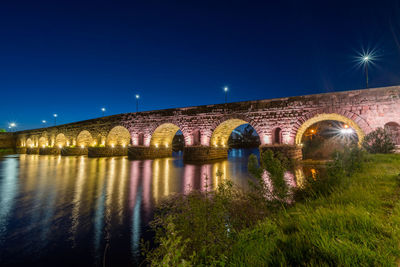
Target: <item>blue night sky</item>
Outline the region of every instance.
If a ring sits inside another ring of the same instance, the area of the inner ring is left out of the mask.
[[[59,113],[58,123],[66,123],[101,116],[101,107],[105,107],[108,115],[135,111],[135,93],[140,94],[140,110],[150,110],[218,103],[224,102],[223,86],[229,86],[228,101],[239,101],[365,88],[365,79],[362,68],[357,66],[355,59],[361,50],[374,50],[377,57],[374,64],[369,67],[370,87],[376,87],[400,84],[400,3],[396,1],[194,1],[30,1],[7,0],[2,2],[0,8],[0,88],[1,92],[0,127],[6,128],[9,122],[16,121],[19,129],[40,127],[42,119],[52,123],[52,113]]]

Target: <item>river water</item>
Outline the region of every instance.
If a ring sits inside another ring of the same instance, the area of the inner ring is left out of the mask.
[[[247,171],[247,158],[252,153],[258,154],[258,150],[234,149],[229,152],[228,160],[202,165],[184,164],[180,153],[171,158],[137,161],[129,161],[126,157],[104,158],[71,157],[28,155],[17,155],[7,156],[0,159],[0,266],[14,265],[53,266],[102,266],[105,257],[106,266],[137,265],[141,262],[140,249],[140,240],[151,240],[152,234],[148,229],[148,222],[152,219],[154,206],[164,197],[174,193],[186,193],[193,189],[203,190],[207,186],[214,188],[224,179],[230,179],[235,183],[245,187],[249,178]],[[301,181],[302,172],[297,171],[286,175],[289,183],[295,186]],[[223,172],[222,176],[216,176],[217,171]]]

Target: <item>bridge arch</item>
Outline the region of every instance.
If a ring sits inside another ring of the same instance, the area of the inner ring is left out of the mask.
[[[48,139],[45,137],[43,136],[39,138],[38,143],[39,147],[44,147],[48,145]]]
[[[65,146],[66,146],[68,141],[66,137],[63,133],[60,133],[56,136],[55,141],[55,145],[60,148],[64,147]]]
[[[26,146],[29,147],[33,147],[34,145],[34,143],[32,139],[31,138],[27,138],[26,142]]]
[[[110,146],[122,146],[124,147],[130,144],[131,138],[131,137],[130,133],[128,129],[122,126],[117,126],[113,128],[112,128],[108,134],[106,140],[107,145]]]
[[[229,138],[232,132],[238,127],[245,124],[249,124],[254,128],[258,135],[259,135],[259,133],[254,125],[250,123],[246,120],[237,118],[228,118],[220,123],[217,127],[215,127],[212,133],[210,140],[210,146],[219,147],[227,147]]]
[[[90,132],[86,130],[82,130],[78,135],[76,139],[76,145],[79,146],[88,147],[94,145],[94,141],[92,136]]]
[[[314,124],[323,121],[327,121],[329,120],[334,121],[338,121],[346,124],[356,131],[358,138],[358,139],[360,143],[365,135],[365,129],[362,129],[356,121],[346,116],[336,113],[321,113],[309,118],[305,121],[296,129],[295,130],[295,144],[299,145],[302,143],[302,139],[303,135],[308,128]]]
[[[160,125],[153,131],[150,141],[150,146],[157,147],[172,147],[172,142],[174,137],[180,128],[180,127],[172,123],[164,123]]]

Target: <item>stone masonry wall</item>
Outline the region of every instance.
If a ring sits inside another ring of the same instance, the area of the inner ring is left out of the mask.
[[[170,123],[178,127],[184,135],[186,148],[194,145],[194,132],[200,133],[200,145],[208,147],[214,131],[221,123],[230,119],[242,120],[252,125],[260,137],[261,145],[272,145],[273,132],[278,126],[282,131],[282,144],[295,145],[295,137],[299,128],[308,120],[319,114],[325,114],[336,113],[355,122],[365,134],[378,127],[383,127],[386,123],[393,122],[400,125],[400,86],[388,87],[310,95],[266,100],[250,101],[222,104],[132,113],[121,114],[52,127],[16,132],[17,147],[27,146],[28,141],[33,146],[38,146],[41,136],[41,144],[45,143],[52,146],[58,134],[64,134],[66,138],[66,146],[74,145],[80,132],[84,130],[89,131],[97,145],[103,145],[107,146],[106,141],[109,133],[115,126],[122,126],[129,130],[131,138],[130,145],[135,146],[140,144],[139,140],[143,137],[143,146],[150,146],[153,133],[156,128],[166,123]]]

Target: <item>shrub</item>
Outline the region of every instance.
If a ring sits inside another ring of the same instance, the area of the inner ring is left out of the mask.
[[[254,155],[250,155],[248,163],[248,169],[250,173],[255,177],[256,181],[255,183],[249,181],[253,192],[249,192],[257,195],[254,196],[263,197],[264,199],[264,203],[272,202],[276,202],[280,203],[285,202],[288,195],[288,187],[284,178],[285,166],[289,160],[286,159],[284,160],[282,155],[275,156],[272,150],[267,150],[263,152],[260,158],[260,165],[258,162],[258,158]]]
[[[153,266],[223,265],[224,265],[239,232],[246,228],[253,227],[269,214],[285,204],[288,194],[288,187],[284,179],[285,167],[272,151],[267,151],[262,154],[260,165],[256,156],[252,154],[249,159],[249,169],[255,179],[251,184],[250,190],[246,192],[236,187],[229,181],[222,182],[216,190],[208,190],[207,183],[205,192],[193,191],[187,195],[177,194],[163,200],[158,206],[155,212],[155,217],[150,226],[156,232],[155,242],[158,246],[153,250],[145,252],[147,261]],[[271,185],[266,182],[265,177],[267,171]],[[217,176],[222,176],[222,172],[217,172]]]
[[[334,191],[339,186],[346,182],[348,178],[356,172],[362,171],[364,164],[368,158],[366,152],[356,145],[345,148],[343,151],[338,151],[333,154],[333,161],[327,165],[327,172],[325,176],[321,177],[317,174],[317,178],[311,177],[305,177],[304,188],[299,188],[295,189],[295,199],[298,200],[306,198],[315,198],[324,195],[328,195]]]
[[[363,140],[362,145],[368,152],[373,153],[385,153],[383,154],[391,153],[394,151],[395,147],[391,134],[386,130],[383,128],[377,128],[377,129],[365,136]]]

